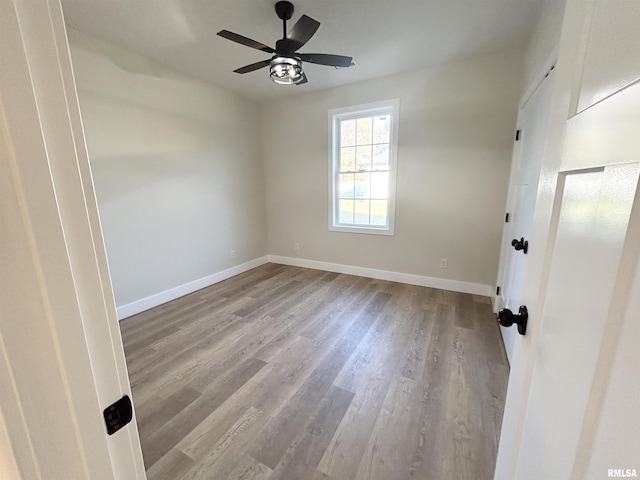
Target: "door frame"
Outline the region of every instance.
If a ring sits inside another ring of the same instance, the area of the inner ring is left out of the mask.
[[[0,132],[1,170],[6,173],[7,188],[0,203],[0,218],[7,222],[0,237],[4,245],[23,245],[14,257],[4,256],[3,293],[0,303],[0,377],[4,386],[0,395],[0,439],[3,478],[46,478],[50,475],[62,478],[80,472],[91,479],[146,478],[135,417],[131,423],[112,436],[107,435],[101,411],[122,396],[131,394],[81,120],[61,4],[56,0],[33,2],[14,0],[0,3],[0,63]],[[63,431],[46,427],[52,415],[69,427]],[[33,345],[18,345],[17,341],[26,329],[34,340]],[[47,385],[46,396],[39,392],[38,385]],[[33,301],[25,303],[26,291]]]

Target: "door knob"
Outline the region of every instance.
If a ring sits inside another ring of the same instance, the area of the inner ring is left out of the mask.
[[[506,308],[500,310],[498,314],[498,321],[503,327],[508,327],[516,323],[518,331],[521,335],[525,335],[526,331],[527,324],[528,318],[528,312],[526,306],[519,306],[519,314],[514,314],[510,309]]]
[[[527,254],[528,250],[528,241],[525,241],[523,237],[522,236],[520,240],[514,239],[512,240],[511,244],[515,249],[516,251],[523,250],[524,254]]]

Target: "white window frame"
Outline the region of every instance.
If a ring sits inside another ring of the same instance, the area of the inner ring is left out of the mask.
[[[395,231],[395,202],[396,196],[398,137],[399,109],[400,99],[391,99],[382,101],[329,110],[328,115],[329,125],[328,129],[329,137],[329,231],[393,236]],[[340,163],[340,157],[339,153],[340,145],[339,121],[366,116],[382,115],[390,114],[391,120],[389,151],[389,185],[388,198],[387,225],[383,226],[359,225],[341,225],[338,221],[338,207],[337,188]]]

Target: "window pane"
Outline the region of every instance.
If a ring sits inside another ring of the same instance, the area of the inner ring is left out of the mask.
[[[388,199],[388,188],[389,176],[388,172],[375,172],[371,174],[371,198],[376,199]]]
[[[373,143],[389,143],[390,139],[390,115],[380,116],[374,117],[373,122]]]
[[[355,183],[354,188],[355,198],[369,198],[370,186],[369,187],[370,177],[370,173],[359,173],[355,175]]]
[[[340,171],[355,171],[356,163],[355,147],[349,147],[345,148],[340,148]]]
[[[329,226],[330,231],[346,231],[371,234],[393,235],[394,231],[392,207],[395,203],[396,187],[396,151],[391,143],[397,124],[396,114],[398,102],[393,101],[330,110],[330,174],[332,178],[329,191],[332,196],[330,200],[332,221]]]
[[[342,147],[355,145],[356,135],[356,119],[346,120],[340,122],[340,146]]]
[[[389,147],[388,143],[383,145],[373,145],[373,170],[388,170],[389,166]]]
[[[362,118],[357,118],[357,145],[366,145],[372,143],[372,117],[366,117]]]
[[[338,188],[340,198],[354,198],[354,174],[340,174],[339,177],[339,190]]]
[[[342,199],[339,201],[338,222],[344,224],[353,224],[354,214],[354,200],[348,200]]]
[[[361,225],[369,225],[369,200],[355,200],[355,207],[354,224]]]
[[[387,225],[387,208],[388,202],[385,200],[371,200],[371,212],[370,219],[371,225],[379,226],[383,226]]]
[[[366,146],[360,146],[356,147],[356,171],[367,170],[371,170],[372,148],[369,144]]]

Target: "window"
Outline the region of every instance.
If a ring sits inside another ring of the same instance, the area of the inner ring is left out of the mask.
[[[336,231],[390,235],[394,235],[394,225],[397,143],[399,99],[391,100],[329,111],[330,173],[330,199],[329,230]]]

